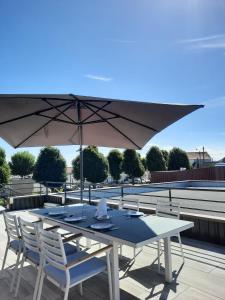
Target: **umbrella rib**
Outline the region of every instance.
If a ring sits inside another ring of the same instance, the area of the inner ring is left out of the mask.
[[[149,129],[153,131],[158,132],[158,130],[152,127],[146,125],[139,122],[126,117],[113,112],[107,110],[103,108],[102,111],[103,111],[110,114],[117,116],[119,118],[121,118],[128,121],[143,127]],[[88,102],[88,106],[89,105],[93,107],[97,108],[97,106]]]
[[[91,114],[83,120],[82,121],[83,124],[85,124],[85,122],[93,116],[95,115],[95,113],[101,110],[111,103],[112,102],[108,102],[106,103],[101,107],[98,108],[96,112]]]
[[[65,120],[59,119],[60,118],[55,118],[54,121],[60,122],[73,125],[78,125],[76,123]],[[52,117],[39,113],[38,116],[44,117],[50,119],[52,119]]]
[[[124,137],[128,140],[139,149],[141,149],[141,147],[139,146],[130,138],[119,129],[114,125],[109,122],[108,120],[103,117],[98,113],[96,112],[90,107],[89,106],[87,103],[83,102],[84,105],[94,113],[98,115],[103,121],[104,122],[105,122],[118,132]]]
[[[98,119],[100,120],[96,120],[83,123],[82,121],[82,125],[86,125],[100,123],[106,122],[106,120],[116,119],[119,117],[116,116],[111,117],[107,118],[103,120]]]
[[[62,113],[63,112],[59,112],[58,114],[51,118],[51,120],[50,120],[46,123],[36,130],[26,138],[17,145],[14,147],[17,148],[22,145],[22,144],[28,140],[35,134],[41,130],[46,126],[53,121],[54,121],[54,119],[59,117]],[[73,104],[69,103],[69,107],[68,105],[63,111],[64,112],[69,109],[69,108],[73,106]]]
[[[55,107],[53,106],[55,105],[53,105],[45,98],[41,99],[52,107],[52,108],[55,108],[58,112],[62,112],[62,116],[63,114],[68,120],[72,122],[72,124],[77,125],[77,123],[65,113],[63,112],[59,109]]]
[[[53,108],[51,108],[53,107],[44,109],[37,111],[35,111],[31,113],[18,117],[8,120],[1,122],[0,121],[0,125],[2,125],[12,122],[26,118],[34,115],[38,115],[40,113],[46,112],[52,110],[57,107],[58,109],[58,107],[62,107],[69,104],[71,105],[71,102],[66,102],[66,103],[59,105]]]

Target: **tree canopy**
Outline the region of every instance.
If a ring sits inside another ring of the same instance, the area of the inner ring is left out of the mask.
[[[169,154],[168,165],[168,170],[180,170],[180,168],[183,168],[190,169],[190,163],[187,154],[184,150],[175,147],[175,148],[172,149]]]
[[[27,151],[23,151],[15,154],[11,157],[11,161],[9,164],[11,171],[13,175],[18,175],[21,177],[32,174],[34,169],[35,162],[35,158],[32,154]]]
[[[123,157],[122,153],[118,150],[113,150],[111,151],[110,151],[107,158],[109,163],[109,167],[110,173],[114,180],[118,181],[122,172],[122,165]]]
[[[147,170],[147,162],[146,157],[141,157],[141,159],[142,165],[143,165],[145,170]]]
[[[161,150],[165,163],[166,169],[168,166],[169,152],[166,150]]]
[[[122,166],[124,172],[131,178],[133,183],[134,183],[134,178],[137,177],[142,177],[144,174],[145,170],[140,157],[135,150],[130,149],[126,149],[128,150],[125,150],[123,156],[124,158]]]
[[[163,155],[161,151],[157,146],[152,146],[154,147],[151,147],[146,156],[146,164],[149,171],[161,171],[166,170],[166,166],[165,161]]]
[[[10,168],[6,160],[6,157],[4,149],[0,148],[0,184],[7,184],[9,182],[10,176]]]
[[[92,183],[98,183],[102,182],[107,178],[109,169],[108,162],[104,155],[99,152],[97,147],[93,146],[87,146],[83,151],[83,175],[86,180]],[[75,179],[79,180],[80,178],[80,157],[79,155],[72,161],[73,171],[73,175]]]
[[[59,150],[59,149],[52,147],[46,147],[41,150],[36,162],[34,169],[33,175],[33,179],[37,181],[38,182],[44,182],[48,181],[57,182],[65,182],[67,178],[66,171],[66,162]]]

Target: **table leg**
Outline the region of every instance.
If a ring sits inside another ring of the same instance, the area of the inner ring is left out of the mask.
[[[171,248],[171,244],[170,237],[166,237],[168,238],[164,238],[164,249],[165,265],[165,281],[169,283],[172,282],[172,263]]]
[[[112,245],[113,247],[111,251],[110,256],[112,274],[112,278],[113,296],[113,300],[120,300],[120,294],[119,277],[119,269],[118,252],[118,243],[114,242],[113,243]]]

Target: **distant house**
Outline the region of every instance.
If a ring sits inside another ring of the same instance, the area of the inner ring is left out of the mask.
[[[67,182],[72,183],[76,182],[75,181],[73,177],[73,172],[72,174],[73,168],[72,167],[68,167],[66,168],[67,178]]]
[[[212,158],[211,157],[208,153],[209,152],[203,151],[205,152],[198,151],[194,151],[192,152],[187,152],[187,155],[189,159],[190,163],[190,165],[196,168],[204,166],[210,164],[212,162]]]

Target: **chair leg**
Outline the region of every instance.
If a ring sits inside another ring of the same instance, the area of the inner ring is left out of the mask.
[[[36,299],[39,300],[41,299],[42,290],[43,286],[44,277],[45,275],[43,271],[41,274],[39,286],[37,297]]]
[[[22,272],[25,260],[25,256],[23,254],[23,256],[20,269],[19,272],[17,282],[14,296],[16,297],[18,294],[20,284],[21,280]]]
[[[79,285],[79,292],[82,297],[83,295],[83,288],[82,281]]]
[[[17,257],[14,269],[13,270],[13,276],[10,287],[10,292],[14,291],[13,290],[14,284],[15,282],[18,269],[19,263],[21,252],[20,250],[17,254]]]
[[[120,244],[119,247],[119,255],[121,259],[122,257],[122,244]]]
[[[112,283],[111,267],[110,262],[109,252],[106,253],[107,265],[108,278],[109,294],[109,300],[112,300],[113,298]]]
[[[89,249],[91,248],[91,239],[87,238],[86,239],[86,248]]]
[[[179,243],[182,256],[183,260],[183,264],[185,261],[183,249],[181,238],[180,233],[178,235],[178,239]]]
[[[33,297],[33,300],[36,300],[39,287],[41,275],[42,275],[42,263],[40,263],[39,267],[36,281],[35,286]]]
[[[9,244],[7,244],[5,252],[3,261],[1,269],[2,271],[4,269],[7,256],[9,248]]]
[[[76,245],[77,252],[80,252],[80,244],[79,239],[75,241]]]
[[[68,298],[69,290],[69,286],[66,286],[65,292],[64,295],[64,300],[67,300]],[[38,298],[38,300],[39,300],[39,299]]]
[[[158,273],[160,273],[161,267],[160,263],[161,265],[160,261],[161,251],[161,241],[159,241],[161,240],[157,241],[157,248],[158,262]]]

